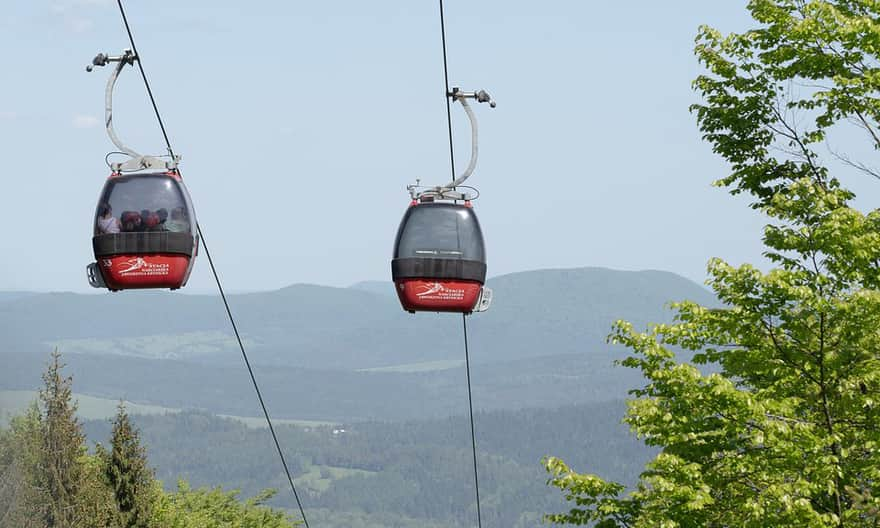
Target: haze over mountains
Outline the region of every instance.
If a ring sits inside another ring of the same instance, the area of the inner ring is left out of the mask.
[[[461,316],[450,314],[409,314],[401,311],[391,283],[370,281],[343,288],[299,284],[275,291],[230,295],[230,303],[307,510],[314,524],[333,528],[455,528],[472,526],[475,507],[470,478],[470,441]],[[628,352],[605,342],[615,319],[627,319],[639,327],[671,319],[668,302],[687,299],[712,306],[716,301],[705,288],[672,273],[653,271],[631,272],[586,268],[523,272],[489,279],[496,296],[492,310],[468,318],[478,457],[485,526],[524,528],[539,525],[542,514],[565,508],[558,491],[547,487],[540,460],[545,455],[563,456],[572,466],[630,484],[653,453],[621,425],[627,391],[642,384],[638,373],[613,364]],[[219,485],[251,495],[268,486],[282,491],[271,503],[295,509],[266,431],[247,428],[263,420],[227,421],[212,414],[258,417],[259,406],[219,298],[208,295],[131,291],[113,294],[0,292],[0,365],[0,417],[14,398],[20,410],[27,395],[18,391],[37,389],[49,351],[59,347],[76,391],[92,415],[122,398],[150,406],[129,408],[155,414],[134,417],[158,476],[171,488],[180,476],[195,485]],[[85,422],[90,441],[107,443],[109,424],[105,419]],[[280,424],[284,418],[332,423],[299,427]]]
[[[451,314],[409,314],[401,311],[390,283],[366,282],[346,289],[300,284],[274,291],[230,296],[230,304],[273,412],[279,417],[324,420],[395,419],[460,414],[464,408],[462,317]],[[0,332],[5,338],[0,358],[7,367],[0,372],[0,389],[35,389],[39,384],[41,371],[49,351],[58,346],[81,393],[173,407],[198,408],[224,414],[255,415],[258,409],[219,298],[208,295],[130,291],[103,295],[16,292],[0,295]],[[526,271],[489,279],[496,296],[492,310],[467,318],[477,409],[518,409],[620,399],[639,381],[636,373],[612,364],[626,353],[605,343],[613,321],[626,318],[638,327],[670,319],[667,302],[688,299],[711,305],[715,300],[705,288],[672,273],[656,271],[626,272],[597,268]]]

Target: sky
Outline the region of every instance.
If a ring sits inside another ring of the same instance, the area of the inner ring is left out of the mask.
[[[433,0],[290,2],[127,0],[125,5],[139,51],[175,151],[183,155],[182,172],[226,290],[255,292],[302,282],[344,287],[362,280],[390,280],[390,257],[398,222],[409,202],[405,186],[418,178],[431,185],[448,182],[450,173],[438,3]],[[467,90],[486,89],[496,98],[498,108],[475,107],[480,127],[480,159],[469,182],[482,192],[475,204],[487,242],[489,276],[543,268],[598,266],[629,270],[661,269],[703,282],[707,260],[717,255],[733,263],[762,262],[760,232],[767,219],[710,183],[726,174],[726,166],[702,139],[687,106],[699,100],[690,83],[702,71],[693,54],[693,39],[701,23],[729,32],[750,27],[744,1],[617,2],[445,0],[450,84]],[[102,126],[104,88],[110,69],[84,70],[97,52],[117,54],[129,44],[114,0],[54,0],[10,3],[0,13],[0,57],[6,73],[0,87],[0,151],[4,161],[3,206],[7,226],[1,247],[0,290],[90,291],[84,269],[93,259],[90,239],[97,197],[109,172],[103,158],[113,148]],[[122,140],[142,153],[164,154],[164,143],[137,70],[127,69],[117,86],[113,121]],[[467,164],[470,131],[462,109],[453,106],[457,172]],[[866,207],[880,199],[880,181],[850,173],[845,180]],[[215,291],[207,259],[199,257],[186,291],[196,293]]]

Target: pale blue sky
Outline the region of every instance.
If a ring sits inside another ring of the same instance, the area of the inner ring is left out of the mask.
[[[342,286],[368,279],[390,280],[389,262],[396,226],[409,200],[404,187],[418,177],[431,184],[448,181],[449,171],[437,1],[262,2],[129,0],[125,3],[140,52],[175,149],[185,157],[181,168],[221,274],[229,290],[263,290],[303,282]],[[727,30],[743,29],[749,22],[743,1],[612,2],[446,1],[451,85],[487,90],[499,101],[496,110],[480,104],[481,158],[471,182],[483,193],[475,205],[487,239],[490,275],[547,267],[604,266],[621,269],[664,269],[702,282],[707,259],[717,255],[736,263],[760,260],[759,230],[764,221],[741,201],[710,185],[726,168],[702,140],[687,106],[697,100],[689,84],[700,70],[691,50],[698,24],[705,23]],[[102,158],[112,147],[101,125],[106,68],[87,75],[83,68],[98,51],[118,53],[128,44],[115,2],[108,0],[15,1],[0,12],[0,53],[5,72],[0,88],[0,140],[5,167],[1,289],[89,291],[83,267],[92,260],[90,236],[95,203],[108,172]],[[115,122],[120,137],[140,151],[161,154],[165,149],[138,74],[128,69],[118,86]],[[849,181],[867,205],[880,199],[880,183],[854,173]],[[454,108],[458,169],[467,162],[467,122],[460,109]],[[207,260],[202,255],[190,281],[189,292],[213,291]]]

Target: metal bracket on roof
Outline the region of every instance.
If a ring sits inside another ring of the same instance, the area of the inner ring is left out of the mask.
[[[128,155],[131,159],[124,162],[110,163],[111,171],[117,172],[134,171],[146,169],[160,169],[171,170],[176,169],[181,157],[176,155],[170,160],[165,160],[152,156],[142,155],[123,144],[115,132],[113,125],[113,114],[112,110],[113,92],[119,74],[126,65],[133,65],[138,58],[131,49],[125,49],[121,56],[110,56],[101,52],[94,57],[91,64],[86,67],[87,72],[93,71],[95,66],[103,67],[110,63],[117,63],[108,80],[105,92],[105,128],[112,142],[122,154]]]
[[[442,200],[462,200],[469,201],[475,199],[478,194],[472,194],[469,192],[464,192],[440,186],[427,188],[418,185],[418,179],[416,184],[411,184],[406,187],[410,194],[412,200],[418,200],[425,201],[433,199]]]
[[[162,170],[172,170],[176,169],[181,158],[178,154],[171,160],[166,160],[151,156],[142,156],[134,157],[124,162],[116,162],[110,163],[111,170],[116,173],[123,172],[129,172],[147,169]]]

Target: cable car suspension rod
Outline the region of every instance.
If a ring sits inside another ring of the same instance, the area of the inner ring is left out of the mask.
[[[473,172],[475,168],[478,156],[478,127],[475,115],[470,105],[467,101],[468,98],[474,99],[478,102],[489,102],[491,108],[495,108],[496,104],[485,90],[481,90],[478,92],[463,92],[458,88],[454,88],[448,95],[451,98],[460,102],[464,109],[469,119],[471,126],[471,157],[468,165],[464,172],[456,179],[452,182],[444,187],[454,189],[465,181]]]

